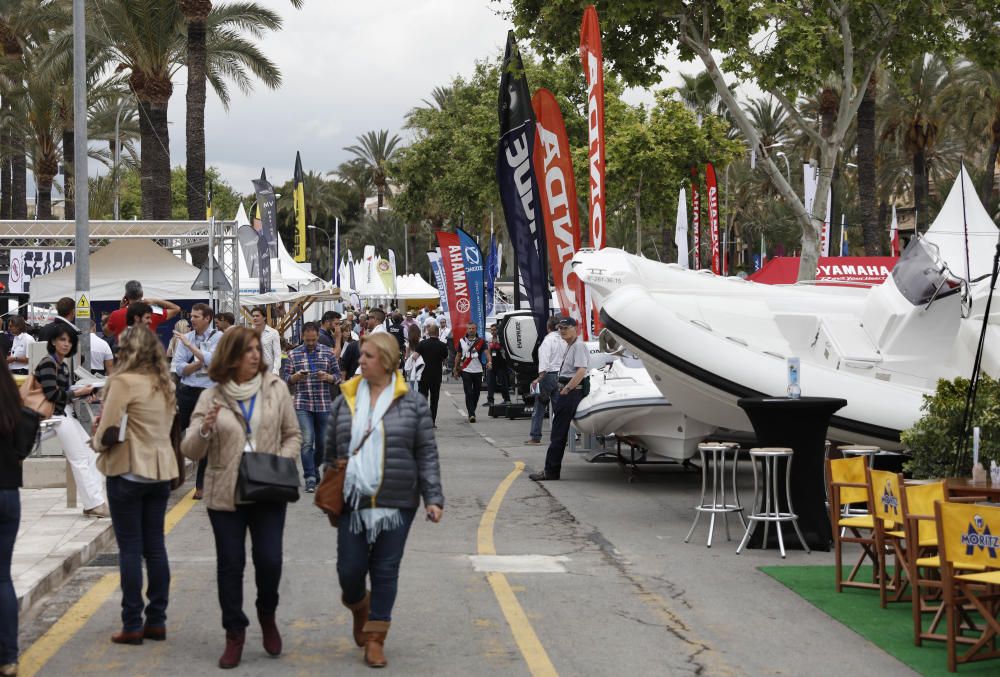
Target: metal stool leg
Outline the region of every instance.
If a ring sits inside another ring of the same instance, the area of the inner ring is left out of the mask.
[[[713,507],[718,506],[718,485],[716,478],[718,463],[718,453],[714,448],[711,453],[712,458],[712,503]],[[713,510],[710,515],[710,520],[707,544],[707,547],[711,547],[716,519],[717,513]]]
[[[762,460],[764,464],[764,514],[765,518],[770,516],[772,512],[772,501],[773,499],[771,491],[772,473],[772,466],[768,457],[764,457]],[[764,523],[763,542],[763,548],[767,548],[770,519],[765,519]]]
[[[699,447],[699,451],[702,468],[702,478],[701,495],[699,504],[699,508],[705,506],[706,482],[706,474],[707,470],[706,461],[706,455],[704,450]],[[691,527],[683,542],[688,543],[700,519],[702,511],[697,509],[695,511],[695,517]]]
[[[754,492],[753,515],[759,512],[760,491],[759,493],[758,470],[757,465],[752,457],[751,458],[754,480]],[[748,522],[746,528],[745,533],[741,542],[736,551],[738,556],[746,546],[752,535],[754,530],[758,522],[751,517]]]
[[[718,469],[717,477],[721,490],[721,503],[723,507],[728,508],[726,500],[725,471],[727,452],[727,448],[723,447],[718,452],[718,456],[721,462]],[[723,513],[723,516],[727,541],[731,541],[731,538],[728,521],[728,511]]]
[[[792,457],[790,456],[787,460],[786,485],[786,490],[788,506],[788,510],[792,517],[791,521],[800,542],[806,553],[812,554],[808,546],[798,523],[796,514],[793,505],[790,488],[790,481]]]
[[[778,477],[777,458],[770,458],[773,465],[771,476],[773,496],[775,509],[774,513],[775,523],[775,527],[778,539],[780,554],[783,559],[787,556],[784,547],[782,529],[780,518],[781,517],[778,493]]]

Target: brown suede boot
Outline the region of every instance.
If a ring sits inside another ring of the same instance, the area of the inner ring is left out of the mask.
[[[342,599],[342,603],[352,612],[353,620],[353,635],[357,646],[362,647],[365,645],[366,637],[364,630],[364,626],[368,619],[368,615],[370,607],[370,593],[366,592],[365,597],[359,602],[352,604],[348,604]]]
[[[221,669],[229,669],[237,667],[240,663],[245,639],[245,630],[237,631],[226,631],[226,644],[224,652],[220,658],[218,664]]]
[[[366,663],[369,667],[376,668],[386,667],[387,663],[384,652],[384,644],[390,625],[389,621],[370,621],[365,624],[364,629],[365,635],[364,658]]]
[[[277,627],[274,614],[268,615],[258,614],[258,619],[262,630],[263,640],[263,647],[270,656],[279,656],[282,651],[282,639]]]

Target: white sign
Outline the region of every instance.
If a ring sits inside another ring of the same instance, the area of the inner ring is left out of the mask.
[[[75,250],[71,249],[10,249],[10,266],[8,292],[16,294],[28,294],[30,290],[30,283],[32,278],[48,274],[74,264]]]

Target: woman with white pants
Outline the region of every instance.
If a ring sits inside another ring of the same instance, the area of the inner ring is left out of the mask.
[[[102,476],[96,466],[96,455],[89,443],[90,438],[78,420],[72,414],[72,407],[67,414],[66,407],[76,398],[89,396],[93,390],[89,385],[70,391],[70,358],[76,353],[77,343],[73,328],[66,323],[55,322],[47,340],[48,355],[37,364],[34,375],[46,399],[53,403],[56,435],[61,445],[74,477],[85,515],[106,518],[109,514],[105,499]]]

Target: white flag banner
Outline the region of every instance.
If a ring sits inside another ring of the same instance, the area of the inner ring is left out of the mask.
[[[818,168],[808,164],[803,164],[804,188],[804,206],[808,214],[812,214],[818,183],[819,173]],[[828,193],[825,220],[820,233],[820,256],[829,256],[829,249],[831,230],[832,186]]]
[[[675,243],[677,247],[677,263],[685,269],[689,267],[688,223],[686,195],[685,189],[682,187],[679,192],[675,230]]]

